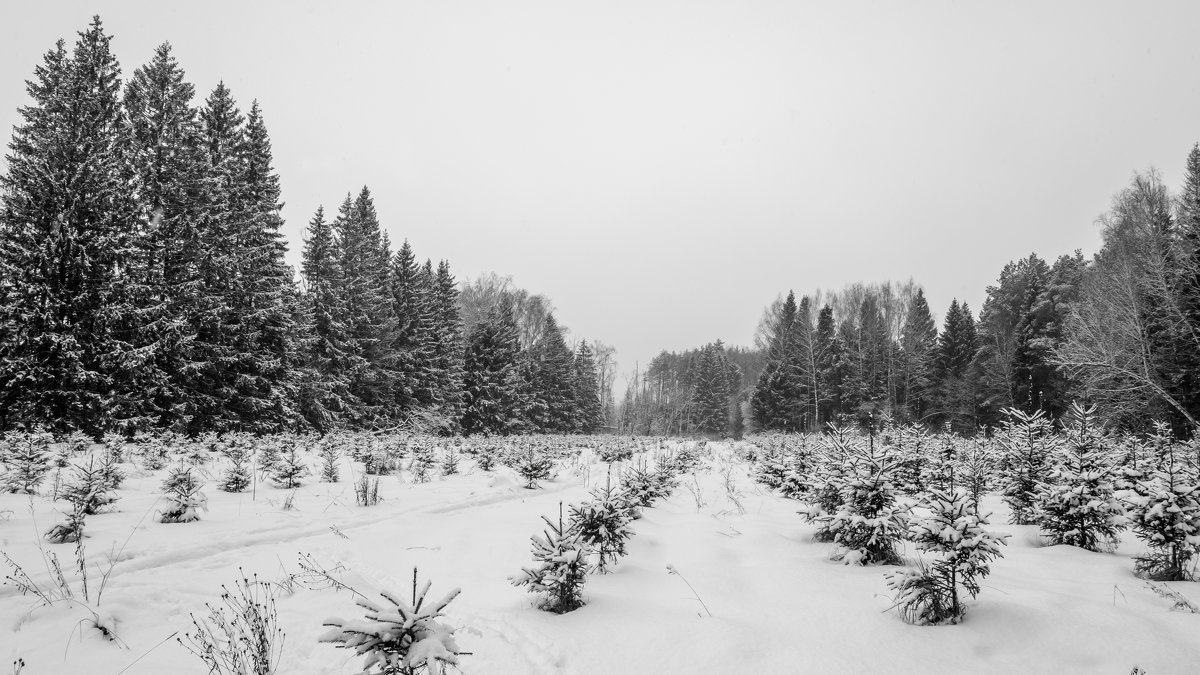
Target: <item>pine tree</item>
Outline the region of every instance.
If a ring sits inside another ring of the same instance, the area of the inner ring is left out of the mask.
[[[140,411],[113,407],[128,400],[131,380],[126,363],[136,360],[136,335],[130,334],[128,322],[136,312],[132,282],[125,267],[127,253],[133,249],[135,216],[121,177],[122,155],[119,65],[110,48],[110,40],[97,16],[80,35],[70,56],[61,40],[46,56],[26,88],[33,102],[19,111],[23,122],[15,127],[5,174],[0,181],[0,352],[0,403],[5,425],[45,423],[61,433],[79,429],[96,436],[119,422],[114,417],[137,420]]]
[[[576,404],[576,421],[575,430],[587,434],[594,433],[604,422],[600,399],[600,387],[594,357],[591,348],[586,341],[582,341],[574,354],[574,400]]]
[[[431,272],[418,265],[409,243],[405,240],[400,249],[391,259],[391,269],[393,305],[397,321],[397,331],[394,346],[398,353],[399,382],[397,388],[397,403],[401,410],[428,409],[435,403],[434,356],[436,337],[434,330],[433,281]]]
[[[797,431],[801,429],[803,416],[808,413],[809,386],[809,368],[808,358],[813,342],[808,314],[808,298],[803,299],[801,307],[797,307],[793,291],[790,291],[774,323],[767,355],[767,363],[760,374],[750,400],[755,419],[761,428],[766,430]]]
[[[3,443],[3,453],[0,459],[7,469],[2,479],[7,490],[12,493],[21,492],[28,494],[35,494],[39,485],[44,481],[51,469],[50,444],[52,437],[40,429],[30,432],[10,432],[5,435]]]
[[[180,466],[172,470],[171,474],[165,479],[162,487],[166,503],[159,520],[164,523],[175,523],[192,522],[200,519],[199,511],[207,511],[207,498],[202,491],[203,484],[193,473],[193,468]]]

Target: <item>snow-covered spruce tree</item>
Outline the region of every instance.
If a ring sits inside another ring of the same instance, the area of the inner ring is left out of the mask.
[[[63,40],[48,52],[28,83],[29,104],[20,108],[21,121],[13,131],[4,175],[0,175],[0,273],[5,291],[0,307],[4,338],[0,343],[0,405],[7,426],[49,424],[57,433],[77,429],[96,435],[111,426],[137,420],[144,391],[133,381],[154,370],[137,348],[135,331],[140,314],[130,291],[137,222],[121,172],[125,146],[120,102],[120,67],[111,49],[111,40],[98,17],[80,34],[70,54]]]
[[[670,494],[670,488],[674,486],[665,486],[658,477],[658,471],[649,471],[643,461],[641,464],[628,466],[621,474],[622,493],[631,504],[642,507],[650,507],[658,499]]]
[[[207,497],[201,490],[203,485],[193,473],[193,468],[189,466],[180,466],[173,469],[162,485],[166,506],[159,519],[164,523],[179,523],[200,520],[199,511],[207,511]]]
[[[380,594],[385,602],[372,601],[359,597],[355,603],[366,611],[365,619],[347,620],[336,618],[326,619],[323,625],[330,629],[319,637],[319,641],[354,650],[357,655],[364,656],[362,675],[382,674],[387,675],[439,675],[445,672],[445,666],[459,664],[458,658],[462,653],[454,637],[455,629],[438,620],[444,616],[443,611],[460,592],[457,588],[438,601],[426,604],[425,600],[431,585],[428,581],[418,591],[415,570],[412,600],[408,602],[397,594],[385,591]]]
[[[584,543],[597,555],[597,570],[603,573],[620,557],[625,555],[626,542],[634,534],[628,525],[634,518],[633,507],[608,481],[603,489],[597,488],[591,492],[592,499],[570,509],[570,528],[578,530]]]
[[[590,550],[577,529],[563,526],[562,503],[557,526],[548,518],[542,516],[547,526],[543,536],[534,535],[532,539],[535,567],[523,569],[520,573],[509,578],[515,587],[527,586],[529,592],[542,594],[539,604],[540,609],[560,614],[572,611],[583,605],[582,593],[589,570],[587,559]]]
[[[555,462],[533,443],[527,443],[524,451],[516,456],[512,467],[526,483],[525,488],[530,489],[536,489],[539,481],[552,479],[554,474]]]
[[[500,453],[498,448],[490,443],[486,442],[476,448],[474,456],[476,464],[481,471],[491,471],[498,459]]]
[[[336,446],[330,443],[322,443],[320,453],[320,457],[322,462],[321,475],[321,480],[327,482],[335,483],[339,481],[339,475],[338,462],[340,455]]]
[[[459,473],[459,455],[455,446],[448,444],[444,455],[441,462],[441,467],[443,476],[453,475]]]
[[[278,467],[281,461],[281,449],[277,440],[270,438],[264,438],[258,441],[257,454],[257,467],[260,472],[267,473],[273,473]]]
[[[1095,406],[1083,407],[1075,401],[1069,410],[1066,431],[1068,447],[1063,465],[1051,472],[1051,482],[1043,485],[1038,495],[1038,525],[1053,544],[1065,544],[1093,551],[1109,550],[1116,545],[1119,532],[1126,528],[1128,520],[1123,506],[1115,495],[1113,480],[1115,470],[1106,444],[1107,439],[1095,416]]]
[[[73,467],[71,479],[65,483],[59,496],[74,505],[85,515],[95,515],[101,509],[114,503],[118,497],[114,492],[115,488],[101,466],[96,466],[90,457],[87,465],[78,464]]]
[[[1061,441],[1054,432],[1053,426],[1041,410],[1028,414],[1013,407],[1002,411],[1005,417],[996,439],[1000,451],[999,464],[1003,500],[1010,508],[1010,523],[1020,525],[1035,524],[1037,517],[1038,493],[1044,483],[1050,480],[1050,474],[1061,446]]]
[[[60,523],[53,526],[44,534],[45,540],[55,544],[80,542],[84,536],[85,521],[86,517],[83,510],[84,506],[83,502],[75,501],[72,505],[72,510],[67,514],[67,519],[64,523]]]
[[[296,443],[291,443],[288,450],[282,454],[280,460],[273,473],[273,479],[277,487],[284,489],[294,489],[301,486],[303,478],[309,475],[309,470],[303,453]]]
[[[22,492],[33,495],[50,471],[53,458],[50,452],[51,436],[39,429],[33,432],[10,432],[4,437],[5,450],[3,460],[6,470],[4,477],[5,488],[11,493]]]
[[[976,509],[978,509],[982,496],[990,489],[993,480],[992,475],[995,468],[995,462],[993,454],[988,444],[978,437],[971,441],[971,445],[963,451],[960,461],[961,482],[969,494]]]
[[[417,443],[413,449],[413,458],[410,464],[409,469],[414,483],[423,483],[431,480],[431,472],[436,463],[436,457],[434,449],[431,443],[423,441]]]
[[[783,449],[782,443],[773,440],[764,445],[753,470],[753,477],[755,481],[772,489],[781,488],[788,471],[788,458]]]
[[[816,523],[817,528],[813,535],[814,541],[831,542],[834,538],[834,532],[830,529],[831,521],[828,517],[839,510],[843,504],[842,492],[849,472],[850,440],[846,430],[830,424],[828,435],[822,437],[819,448],[814,452],[814,458],[812,475],[808,483],[808,492],[801,497],[808,505],[806,509],[799,512],[806,521]]]
[[[849,444],[848,470],[840,489],[841,504],[836,512],[818,517],[819,524],[832,535],[832,541],[837,545],[833,558],[849,564],[897,564],[901,562],[897,544],[905,537],[909,516],[909,508],[897,504],[897,492],[893,482],[899,461],[888,456],[885,448],[877,446],[873,438],[865,448],[861,443]]]
[[[1003,556],[1000,549],[1009,535],[997,535],[984,529],[988,518],[979,514],[969,494],[962,489],[950,493],[934,491],[923,502],[928,514],[915,517],[910,523],[910,536],[918,549],[935,556],[931,565],[884,574],[888,587],[896,593],[894,606],[907,622],[922,625],[933,625],[959,622],[965,613],[960,590],[975,598],[980,590],[979,580],[991,573],[989,565],[992,560]]]
[[[250,464],[252,451],[242,442],[231,442],[224,448],[224,454],[229,463],[220,480],[219,487],[222,491],[234,493],[245,491],[251,484],[253,477]]]
[[[1129,510],[1130,520],[1135,534],[1151,548],[1150,552],[1135,558],[1135,568],[1139,576],[1156,581],[1180,581],[1192,579],[1194,567],[1189,565],[1200,553],[1200,473],[1197,466],[1186,461],[1182,449],[1170,437],[1170,428],[1164,423],[1156,422],[1154,436],[1151,441],[1158,459],[1156,469],[1135,481]]]

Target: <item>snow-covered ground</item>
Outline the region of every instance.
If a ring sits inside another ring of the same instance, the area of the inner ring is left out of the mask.
[[[542,530],[540,517],[586,499],[589,488],[605,483],[606,464],[583,461],[535,490],[526,490],[510,468],[481,472],[464,460],[462,473],[416,485],[395,476],[381,478],[381,505],[357,507],[346,466],[341,484],[320,483],[312,476],[295,494],[293,511],[282,509],[289,492],[259,484],[256,493],[223,494],[208,480],[209,512],[197,523],[161,524],[155,516],[164,471],[132,475],[122,487],[116,509],[87,520],[90,595],[94,598],[106,557],[120,551],[98,607],[126,649],[89,628],[87,612],[63,602],[46,608],[7,585],[0,589],[0,658],[27,663],[22,673],[205,673],[204,665],[174,640],[192,628],[190,612],[199,615],[245,572],[266,580],[283,580],[304,553],[330,569],[343,564],[342,581],[371,596],[384,587],[408,594],[414,565],[438,597],[456,586],[463,592],[448,608],[446,621],[457,627],[464,673],[481,675],[722,673],[1129,673],[1137,665],[1148,675],[1200,673],[1200,615],[1177,611],[1131,572],[1140,544],[1129,534],[1114,554],[1039,546],[1035,528],[1006,525],[1007,511],[996,496],[985,499],[994,530],[1013,534],[963,624],[939,627],[908,626],[894,614],[880,567],[850,567],[829,560],[830,545],[811,542],[812,529],[796,513],[799,505],[755,485],[728,445],[711,444],[699,469],[683,477],[678,490],[637,519],[628,553],[610,574],[589,577],[585,608],[559,616],[534,609],[533,596],[509,584],[508,577],[531,563],[529,536]],[[351,593],[300,588],[276,593],[279,622],[286,634],[279,674],[359,673],[362,659],[318,640],[327,616],[359,617]],[[0,548],[41,583],[50,582],[37,539],[60,515],[64,502],[0,494]],[[41,545],[57,555],[78,593],[74,545]],[[741,509],[724,487],[719,466],[732,464]],[[1169,584],[1194,602],[1200,602],[1200,584]],[[669,563],[684,576],[713,614],[709,617],[683,580],[666,572]]]

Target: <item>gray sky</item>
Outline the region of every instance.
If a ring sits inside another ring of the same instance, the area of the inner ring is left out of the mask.
[[[1158,166],[1170,186],[1179,186],[1186,153],[1200,137],[1200,2],[1175,2],[682,2],[459,2],[55,2],[0,3],[0,125],[7,140],[34,66],[60,36],[72,41],[94,13],[101,13],[127,76],[167,40],[202,98],[223,78],[246,111],[254,97],[263,107],[283,185],[292,262],[298,261],[301,230],[319,203],[335,210],[345,193],[368,184],[393,243],[408,238],[419,257],[447,258],[460,279],[491,270],[512,275],[518,285],[551,297],[573,335],[614,344],[624,373],[662,349],[682,349],[716,339],[749,345],[760,312],[779,292],[912,277],[924,286],[939,320],[954,295],[978,309],[1004,263],[1034,251],[1049,259],[1079,247],[1092,254],[1100,241],[1094,221],[1135,170]]]

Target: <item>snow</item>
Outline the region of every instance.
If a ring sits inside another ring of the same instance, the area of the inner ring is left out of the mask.
[[[932,673],[968,670],[973,673],[1129,673],[1136,665],[1150,675],[1195,673],[1200,663],[1200,615],[1171,610],[1171,604],[1134,575],[1132,557],[1145,549],[1128,531],[1113,553],[1095,553],[1065,546],[1044,546],[1035,526],[1007,526],[1008,510],[996,494],[984,497],[981,512],[992,513],[988,530],[1012,536],[961,624],[918,628],[897,618],[882,574],[899,568],[846,565],[831,561],[832,545],[810,541],[815,528],[796,513],[803,506],[754,483],[729,444],[710,443],[690,483],[701,499],[681,487],[633,520],[628,552],[607,574],[592,574],[583,592],[588,605],[562,616],[536,610],[535,597],[507,580],[532,563],[529,541],[563,505],[578,504],[606,480],[607,467],[591,456],[531,490],[506,466],[483,473],[464,455],[458,474],[419,484],[392,475],[380,478],[381,504],[356,507],[348,463],[337,485],[308,479],[294,494],[294,510],[281,508],[291,492],[259,482],[254,493],[229,494],[217,490],[218,466],[205,478],[209,509],[196,523],[162,524],[154,514],[163,507],[157,491],[168,470],[129,473],[113,512],[88,517],[85,544],[93,600],[109,555],[117,558],[97,611],[101,620],[128,648],[107,640],[91,624],[93,615],[77,603],[43,607],[8,586],[0,587],[0,664],[24,658],[23,675],[78,673],[206,673],[203,663],[174,640],[192,628],[190,613],[201,616],[242,573],[277,582],[306,554],[370,599],[387,590],[404,599],[411,592],[413,567],[432,583],[431,598],[462,588],[439,620],[456,630],[461,673],[484,675],[720,673]],[[364,618],[352,592],[300,588],[276,591],[279,626],[287,633],[279,674],[361,673],[362,657],[320,641],[323,617]],[[40,533],[63,518],[64,502],[51,503],[47,497],[0,494],[0,548],[42,584],[50,580],[38,546]],[[40,545],[56,554],[79,597],[74,545]],[[1200,603],[1200,584],[1171,583],[1169,587]],[[718,465],[730,466],[740,505],[733,502]],[[919,553],[908,543],[902,554],[913,560]]]

